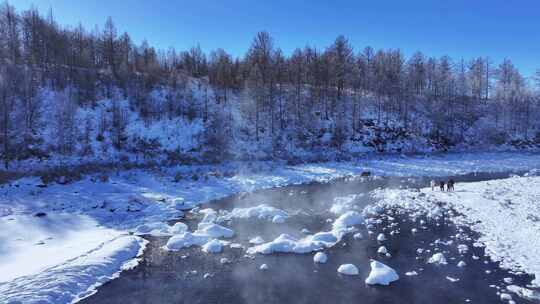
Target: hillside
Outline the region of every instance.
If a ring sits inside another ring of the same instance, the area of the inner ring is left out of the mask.
[[[186,51],[156,50],[144,41],[138,46],[131,40],[128,33],[118,34],[112,19],[108,19],[103,29],[89,32],[81,26],[74,28],[59,26],[52,16],[42,17],[35,8],[18,13],[6,2],[1,7],[0,18],[5,30],[0,33],[0,151],[5,169],[37,169],[45,167],[94,163],[163,164],[183,164],[247,160],[285,160],[292,163],[347,159],[368,153],[405,153],[486,150],[537,149],[540,143],[540,106],[538,94],[532,82],[522,76],[509,59],[497,65],[484,57],[455,61],[446,55],[437,59],[418,52],[407,58],[398,50],[374,50],[370,46],[356,52],[345,37],[340,36],[324,50],[305,46],[286,56],[267,32],[258,32],[244,57],[234,57],[221,49],[205,54],[199,46]]]

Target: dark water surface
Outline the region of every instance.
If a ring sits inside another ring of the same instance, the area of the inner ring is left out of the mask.
[[[237,249],[226,246],[221,254],[206,254],[196,247],[169,253],[161,248],[168,238],[148,237],[150,243],[139,266],[132,270],[123,272],[119,278],[100,287],[97,293],[80,303],[369,303],[502,303],[497,288],[504,290],[503,278],[512,278],[516,285],[524,286],[532,280],[531,276],[513,274],[499,268],[497,264],[484,257],[484,248],[472,246],[477,235],[465,228],[457,228],[443,217],[439,219],[426,219],[423,225],[397,210],[387,210],[376,218],[382,220],[372,229],[376,234],[369,235],[365,227],[358,227],[364,238],[355,240],[350,234],[334,247],[324,251],[329,257],[327,264],[313,264],[313,254],[281,254],[246,256],[244,249]],[[248,240],[255,236],[261,236],[268,242],[284,232],[301,238],[303,227],[315,232],[329,230],[331,225],[326,219],[337,217],[327,212],[335,198],[353,194],[361,194],[355,201],[358,210],[373,202],[368,192],[379,187],[426,187],[430,178],[349,178],[326,184],[315,184],[292,186],[239,195],[212,202],[203,207],[229,210],[235,207],[253,206],[263,203],[287,210],[292,215],[284,225],[262,220],[234,220],[228,225],[236,234],[232,241],[248,246]],[[390,266],[398,272],[400,279],[389,286],[368,286],[363,282],[370,270],[369,263],[372,257]],[[504,178],[510,174],[476,174],[454,178],[459,182]],[[379,232],[385,232],[389,240],[384,242],[393,257],[382,257],[376,253],[380,244],[374,239]],[[344,276],[337,273],[337,268],[344,263],[355,263],[361,273],[357,276]],[[434,252],[444,252],[449,265],[433,265],[426,262]],[[201,218],[189,213],[184,220],[192,229]],[[459,255],[457,244],[468,244],[469,253]],[[391,236],[389,227],[392,223],[401,233]],[[515,303],[534,303],[519,298],[512,293]],[[406,271],[417,271],[418,276],[405,276]],[[455,266],[462,259],[468,265],[462,268]],[[270,267],[264,272],[258,268],[263,263]],[[222,257],[230,259],[231,263],[221,264]],[[417,248],[431,251],[418,254]],[[417,228],[419,232],[412,234],[411,228]],[[460,279],[456,282],[450,281],[447,277]],[[466,238],[456,239],[458,233]],[[435,240],[453,242],[444,244]],[[473,260],[473,254],[481,258]]]

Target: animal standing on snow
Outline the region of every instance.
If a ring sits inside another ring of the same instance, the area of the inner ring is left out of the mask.
[[[440,191],[444,191],[445,189],[445,183],[444,181],[440,181],[439,183]]]
[[[454,187],[455,181],[452,179],[450,179],[447,184],[447,191],[454,191]]]

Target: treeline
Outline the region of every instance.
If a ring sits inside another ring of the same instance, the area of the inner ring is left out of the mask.
[[[44,17],[34,8],[18,13],[7,1],[0,6],[0,135],[2,143],[2,155],[7,165],[10,159],[30,157],[48,152],[36,148],[44,141],[38,130],[44,113],[38,93],[40,88],[66,92],[65,99],[55,105],[59,124],[57,152],[64,154],[74,153],[73,144],[85,136],[68,131],[75,127],[72,113],[78,108],[91,108],[104,99],[128,99],[131,109],[147,122],[173,117],[200,118],[207,124],[206,148],[223,151],[229,148],[235,134],[240,133],[256,141],[269,140],[273,154],[283,149],[284,141],[293,141],[298,145],[313,146],[328,132],[332,137],[332,145],[339,149],[345,141],[357,139],[368,119],[379,126],[398,124],[405,129],[451,145],[466,139],[468,128],[483,119],[492,123],[490,134],[496,142],[502,143],[513,137],[540,140],[538,132],[540,71],[535,79],[526,79],[508,59],[496,64],[486,57],[454,60],[447,56],[436,58],[417,52],[407,58],[399,49],[376,50],[368,46],[356,52],[346,38],[340,35],[333,44],[323,49],[309,46],[297,49],[289,55],[282,51],[267,32],[258,32],[245,56],[237,58],[220,48],[207,54],[198,46],[184,52],[175,49],[157,50],[144,41],[139,45],[135,44],[127,33],[119,33],[110,17],[101,29],[89,30],[80,25],[74,28],[61,26],[54,20],[52,12]],[[109,123],[95,128],[109,128],[114,136],[112,141],[117,149],[127,149],[123,132],[126,122],[122,109],[114,105]],[[152,90],[167,88],[166,103],[153,103],[151,96]],[[187,92],[190,77],[199,79],[198,91]],[[233,114],[237,109],[245,120],[239,123]]]

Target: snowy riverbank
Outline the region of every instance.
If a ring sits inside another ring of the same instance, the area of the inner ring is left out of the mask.
[[[432,213],[435,205],[454,208],[459,214],[452,219],[455,223],[468,226],[480,233],[479,244],[486,247],[486,252],[492,260],[500,262],[501,267],[515,271],[522,271],[536,276],[531,285],[540,286],[540,176],[529,176],[517,177],[491,181],[457,184],[454,192],[433,191],[427,188],[417,191],[384,189],[375,195],[382,199],[380,204],[386,206],[396,206],[418,212]]]
[[[368,171],[377,175],[408,176],[443,176],[482,172],[521,171],[540,168],[540,156],[532,154],[508,153],[477,153],[419,157],[386,156],[374,159],[363,159],[355,162],[311,164],[295,166],[279,166],[265,163],[257,167],[243,168],[234,175],[228,177],[206,174],[215,171],[225,172],[232,169],[224,166],[185,167],[154,172],[134,170],[119,173],[106,181],[100,181],[92,176],[68,185],[52,184],[44,186],[38,178],[25,178],[0,188],[0,284],[0,302],[14,300],[30,303],[45,300],[55,303],[69,302],[91,294],[99,285],[118,274],[123,268],[134,265],[145,245],[141,238],[127,235],[128,231],[136,232],[145,227],[157,227],[156,233],[172,233],[164,223],[168,219],[181,217],[184,210],[204,202],[241,192],[315,181],[323,182]],[[174,173],[180,171],[189,178],[174,181]],[[89,269],[97,272],[81,271]]]

